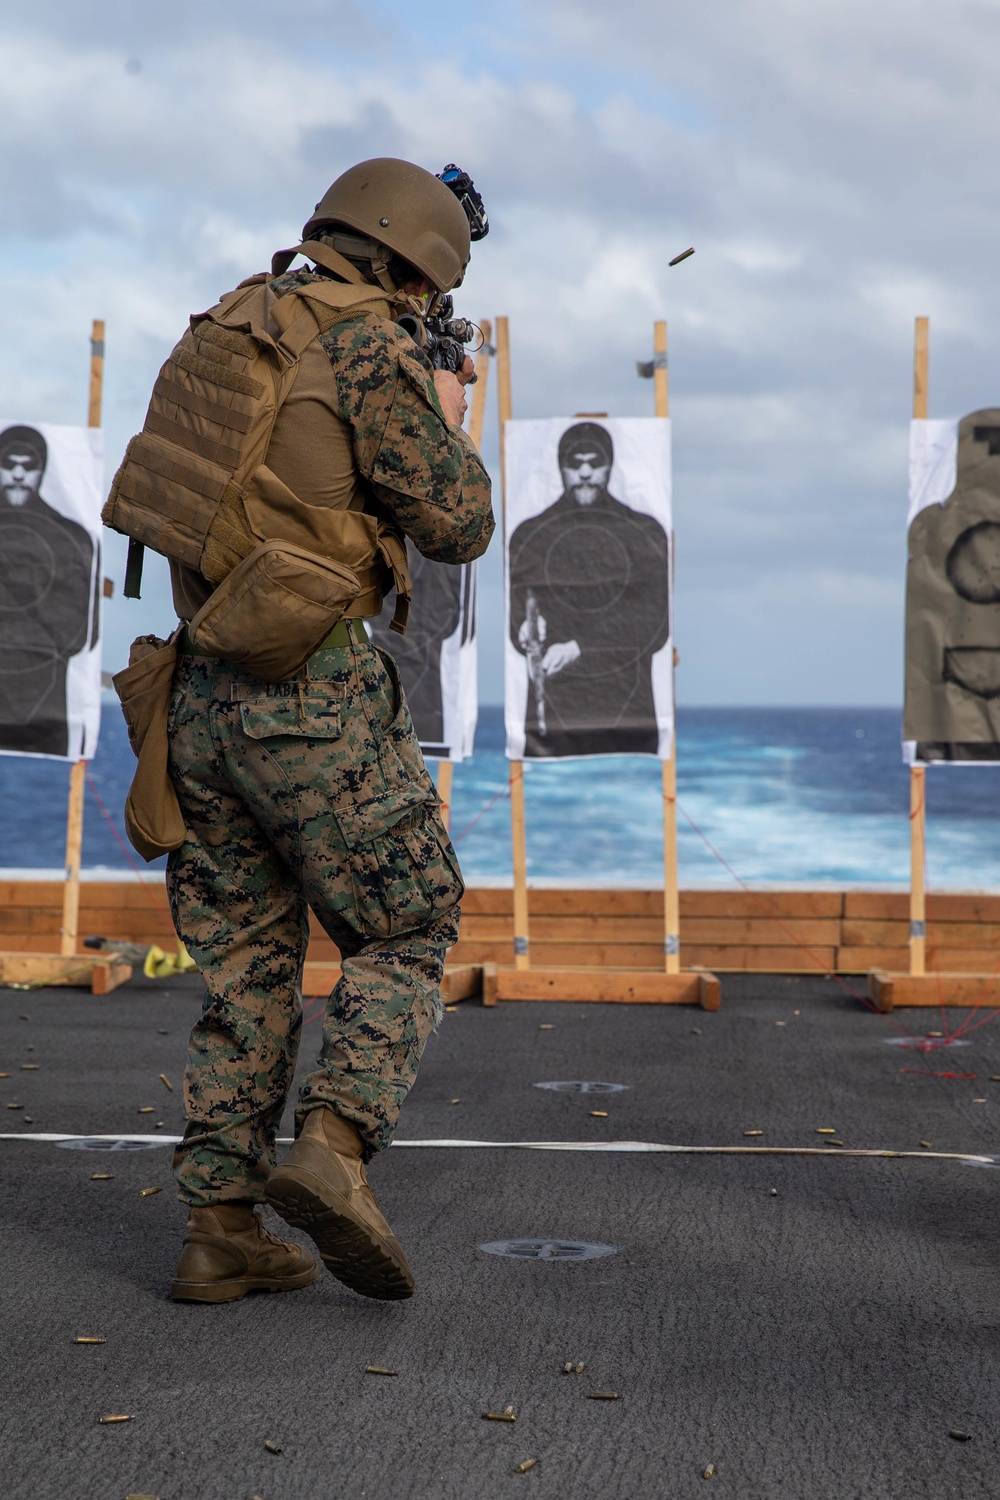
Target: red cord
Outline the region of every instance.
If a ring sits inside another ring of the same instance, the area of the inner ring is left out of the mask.
[[[488,801],[466,827],[452,839],[452,843],[456,844],[466,837],[492,807],[504,797],[509,795],[513,781],[512,777],[506,786]]]
[[[903,1036],[912,1038],[914,1034],[899,1026],[892,1014],[880,1011],[868,998],[840,976],[828,968],[819,957],[805,944],[787,926],[768,901],[744,882],[699,826],[693,820],[681,803],[677,799],[676,806],[695,833],[699,836],[713,855],[741,888],[791,940],[793,944],[806,954],[828,978],[833,979],[843,989],[872,1012],[896,1027]]]

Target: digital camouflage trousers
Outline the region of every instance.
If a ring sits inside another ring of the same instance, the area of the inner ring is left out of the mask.
[[[297,1131],[308,1109],[327,1104],[357,1126],[369,1157],[390,1144],[402,1101],[411,1085],[427,1038],[441,1016],[440,986],[446,950],[457,941],[462,879],[439,810],[439,802],[414,734],[395,666],[351,627],[351,645],[318,651],[298,679],[269,685],[224,661],[190,655],[180,656],[170,708],[170,768],[188,837],[168,860],[167,885],[174,924],[208,985],[203,1015],[193,1029],[185,1078],[186,1132],[174,1158],[181,1199],[191,1205],[238,1199],[260,1201],[275,1160],[275,1139],[295,1068],[302,1023],[302,978],[311,910],[341,952],[342,974],[327,1003],[317,1068],[303,1081],[297,1101]]]

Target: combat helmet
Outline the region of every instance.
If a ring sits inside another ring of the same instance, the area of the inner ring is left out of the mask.
[[[343,225],[357,232],[361,239],[353,244],[341,244],[341,239],[353,241],[355,236],[333,236],[330,241],[340,253],[371,254],[373,272],[386,291],[395,289],[388,276],[386,248],[409,263],[430,280],[439,293],[446,293],[461,283],[470,255],[470,221],[459,197],[437,176],[411,163],[392,158],[376,158],[358,164],[342,174],[324,194],[301,234],[306,242],[332,224]]]

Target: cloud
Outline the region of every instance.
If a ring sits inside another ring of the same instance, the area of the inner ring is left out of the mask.
[[[398,154],[435,168],[454,158],[470,166],[485,192],[493,226],[458,297],[469,316],[510,315],[515,415],[651,412],[651,386],[635,378],[635,360],[650,357],[653,318],[669,318],[682,653],[706,666],[682,675],[681,694],[729,696],[751,679],[770,702],[806,688],[782,667],[779,643],[796,600],[796,651],[875,700],[899,695],[898,620],[913,315],[931,315],[933,410],[946,415],[991,400],[994,256],[1000,213],[990,189],[1000,127],[994,80],[1000,11],[993,3],[880,0],[728,0],[724,10],[629,0],[602,9],[571,0],[505,1],[486,13],[435,0],[418,13],[394,0],[366,6],[305,0],[288,26],[258,0],[177,0],[167,10],[102,0],[44,0],[0,21],[5,63],[0,131],[0,189],[6,209],[0,255],[7,293],[0,413],[56,421],[81,420],[90,317],[108,320],[107,447],[113,462],[140,423],[155,372],[191,311],[206,306],[294,237],[326,184],[354,159]],[[128,637],[170,613],[155,571],[147,607],[112,603],[107,666],[121,666]],[[727,687],[723,667],[738,596],[740,652],[764,666]],[[500,691],[499,631],[483,630],[487,694]],[[484,600],[499,598],[498,556],[485,567]],[[497,473],[496,416],[490,416],[486,453]],[[671,271],[668,260],[692,243],[697,255]],[[811,700],[824,698],[823,680],[809,678]],[[872,628],[859,634],[852,597]]]

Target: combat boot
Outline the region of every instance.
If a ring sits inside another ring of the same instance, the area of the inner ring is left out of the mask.
[[[175,1300],[217,1303],[240,1299],[252,1290],[286,1291],[308,1286],[317,1280],[320,1271],[314,1259],[301,1247],[282,1240],[265,1228],[250,1202],[233,1202],[190,1208],[184,1246],[169,1296]]]
[[[355,1127],[326,1105],[308,1111],[300,1134],[284,1162],[270,1175],[265,1189],[268,1202],[288,1224],[305,1230],[312,1238],[327,1269],[352,1290],[374,1299],[393,1300],[412,1297],[415,1282],[403,1251],[382,1214],[366,1180],[361,1139]]]

